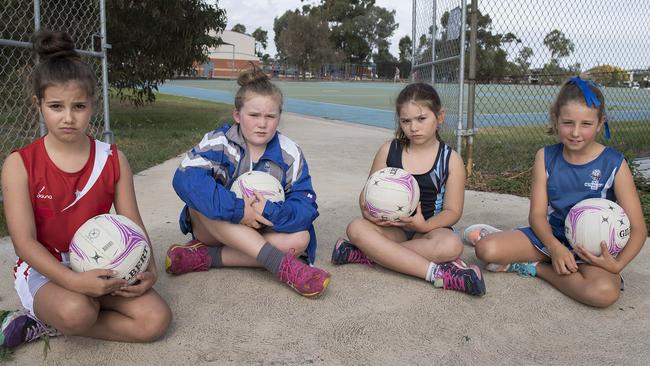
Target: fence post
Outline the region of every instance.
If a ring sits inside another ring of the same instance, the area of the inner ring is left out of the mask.
[[[103,137],[105,142],[109,143],[113,143],[114,139],[113,133],[110,127],[109,110],[108,81],[107,51],[111,46],[107,43],[106,22],[106,17],[105,0],[99,0],[100,4],[100,29],[102,61],[102,85],[103,103],[104,125]]]
[[[436,43],[437,30],[436,21],[436,13],[437,9],[436,8],[437,0],[433,0],[433,4],[431,32],[430,31],[431,37],[431,60],[432,64],[431,69],[431,83],[435,88],[435,77],[436,55],[436,49],[435,51]]]
[[[462,153],[463,112],[464,94],[464,65],[466,23],[467,23],[466,14],[466,1],[462,0],[461,13],[461,22],[459,66],[459,94],[458,115],[457,138],[456,148],[458,153]]]
[[[414,72],[416,61],[415,63],[416,49],[416,43],[415,39],[416,35],[416,18],[417,0],[412,0],[412,40],[411,61],[411,65],[410,78],[411,82],[416,82],[415,77],[415,72]]]
[[[40,13],[40,0],[35,0],[34,3],[34,29],[37,33],[40,29],[40,22],[41,18]],[[39,130],[40,136],[44,136],[47,132],[46,126],[41,113],[38,114],[39,122]],[[36,57],[38,61],[38,56],[36,56]]]
[[[478,0],[471,0],[470,38],[469,47],[469,63],[468,86],[468,99],[466,147],[466,163],[467,177],[472,176],[473,168],[473,144],[474,122],[475,101],[476,75],[476,52],[477,30],[477,4]]]

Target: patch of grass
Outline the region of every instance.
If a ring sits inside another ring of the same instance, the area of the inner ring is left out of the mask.
[[[138,108],[126,103],[122,103],[116,99],[111,100],[110,116],[111,126],[118,147],[127,157],[134,174],[161,163],[188,150],[198,142],[205,133],[221,125],[231,118],[232,106],[188,98],[159,94],[154,104]],[[0,202],[0,236],[8,235],[3,206]]]
[[[12,349],[4,347],[0,347],[0,362],[2,362],[9,361],[13,359],[13,353]]]
[[[206,132],[215,128],[231,118],[232,107],[227,105],[162,94],[158,94],[157,100],[154,104],[138,108],[128,104],[113,100],[111,106],[111,128],[114,132],[116,143],[127,157],[134,173],[139,172],[162,162],[187,150],[196,144]]]
[[[631,168],[635,178],[635,183],[638,190],[640,201],[641,201],[642,209],[646,224],[647,227],[650,228],[650,180],[641,175],[636,166],[632,163]]]

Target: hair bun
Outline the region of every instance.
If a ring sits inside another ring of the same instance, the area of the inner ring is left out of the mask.
[[[79,58],[79,54],[75,50],[74,42],[70,35],[64,32],[55,32],[44,30],[35,33],[32,41],[34,50],[38,55],[41,61],[45,61],[50,60],[66,58]]]
[[[251,63],[252,66],[251,69],[241,72],[237,80],[238,85],[243,87],[243,86],[259,82],[264,82],[270,80],[268,76],[257,66]]]

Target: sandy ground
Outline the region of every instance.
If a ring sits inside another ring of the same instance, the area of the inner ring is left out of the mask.
[[[177,218],[181,204],[169,183],[180,158],[172,159],[137,175],[135,181],[140,210],[153,242],[160,275],[155,287],[170,304],[175,318],[165,337],[151,344],[124,344],[74,337],[61,337],[51,340],[51,352],[43,361],[41,341],[20,347],[9,364],[88,365],[172,365],[309,364],[342,365],[372,364],[533,365],[565,364],[604,365],[614,364],[647,365],[650,353],[650,289],[648,285],[650,254],[646,248],[624,271],[627,287],[616,304],[604,310],[587,307],[566,297],[541,280],[521,278],[515,275],[486,273],[487,295],[480,299],[456,292],[436,289],[424,281],[377,268],[373,269],[361,265],[331,266],[329,259],[336,238],[342,235],[348,222],[358,214],[357,198],[377,148],[392,135],[388,130],[286,114],[280,129],[301,145],[308,159],[320,208],[316,226],[319,241],[317,265],[332,272],[332,281],[324,296],[315,300],[303,298],[275,280],[266,271],[255,269],[222,269],[171,277],[162,271],[164,254],[169,244],[188,240],[179,233]],[[463,218],[455,227],[461,230],[472,223],[485,222],[505,229],[527,224],[528,199],[513,196],[467,191]],[[0,284],[0,308],[17,308],[20,303],[13,289],[12,267],[14,254],[9,238],[0,241],[0,262],[4,279]],[[466,247],[462,258],[469,262],[477,262],[472,247]]]

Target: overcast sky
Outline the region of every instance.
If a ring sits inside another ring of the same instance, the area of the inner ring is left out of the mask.
[[[513,32],[523,41],[511,49],[509,59],[513,60],[521,47],[528,46],[535,50],[532,67],[539,67],[549,61],[550,55],[543,43],[544,36],[550,31],[557,28],[563,31],[575,44],[575,51],[572,56],[564,61],[565,64],[580,62],[584,70],[598,64],[607,63],[630,69],[646,69],[650,67],[650,29],[647,25],[650,14],[650,3],[646,0],[628,0],[621,2],[613,2],[609,0],[581,0],[573,2],[553,2],[534,0],[487,0],[479,2],[482,11],[490,15],[493,21],[494,30],[498,32]],[[276,50],[273,40],[273,20],[288,11],[301,7],[305,4],[318,4],[317,0],[220,0],[217,4],[227,12],[227,30],[238,23],[245,25],[249,34],[259,27],[268,31],[268,46],[266,52],[275,56]],[[412,36],[412,0],[376,0],[376,5],[395,11],[395,18],[399,26],[391,40],[391,53],[397,58],[399,39],[406,35]],[[454,6],[457,2],[440,0],[439,4]]]

